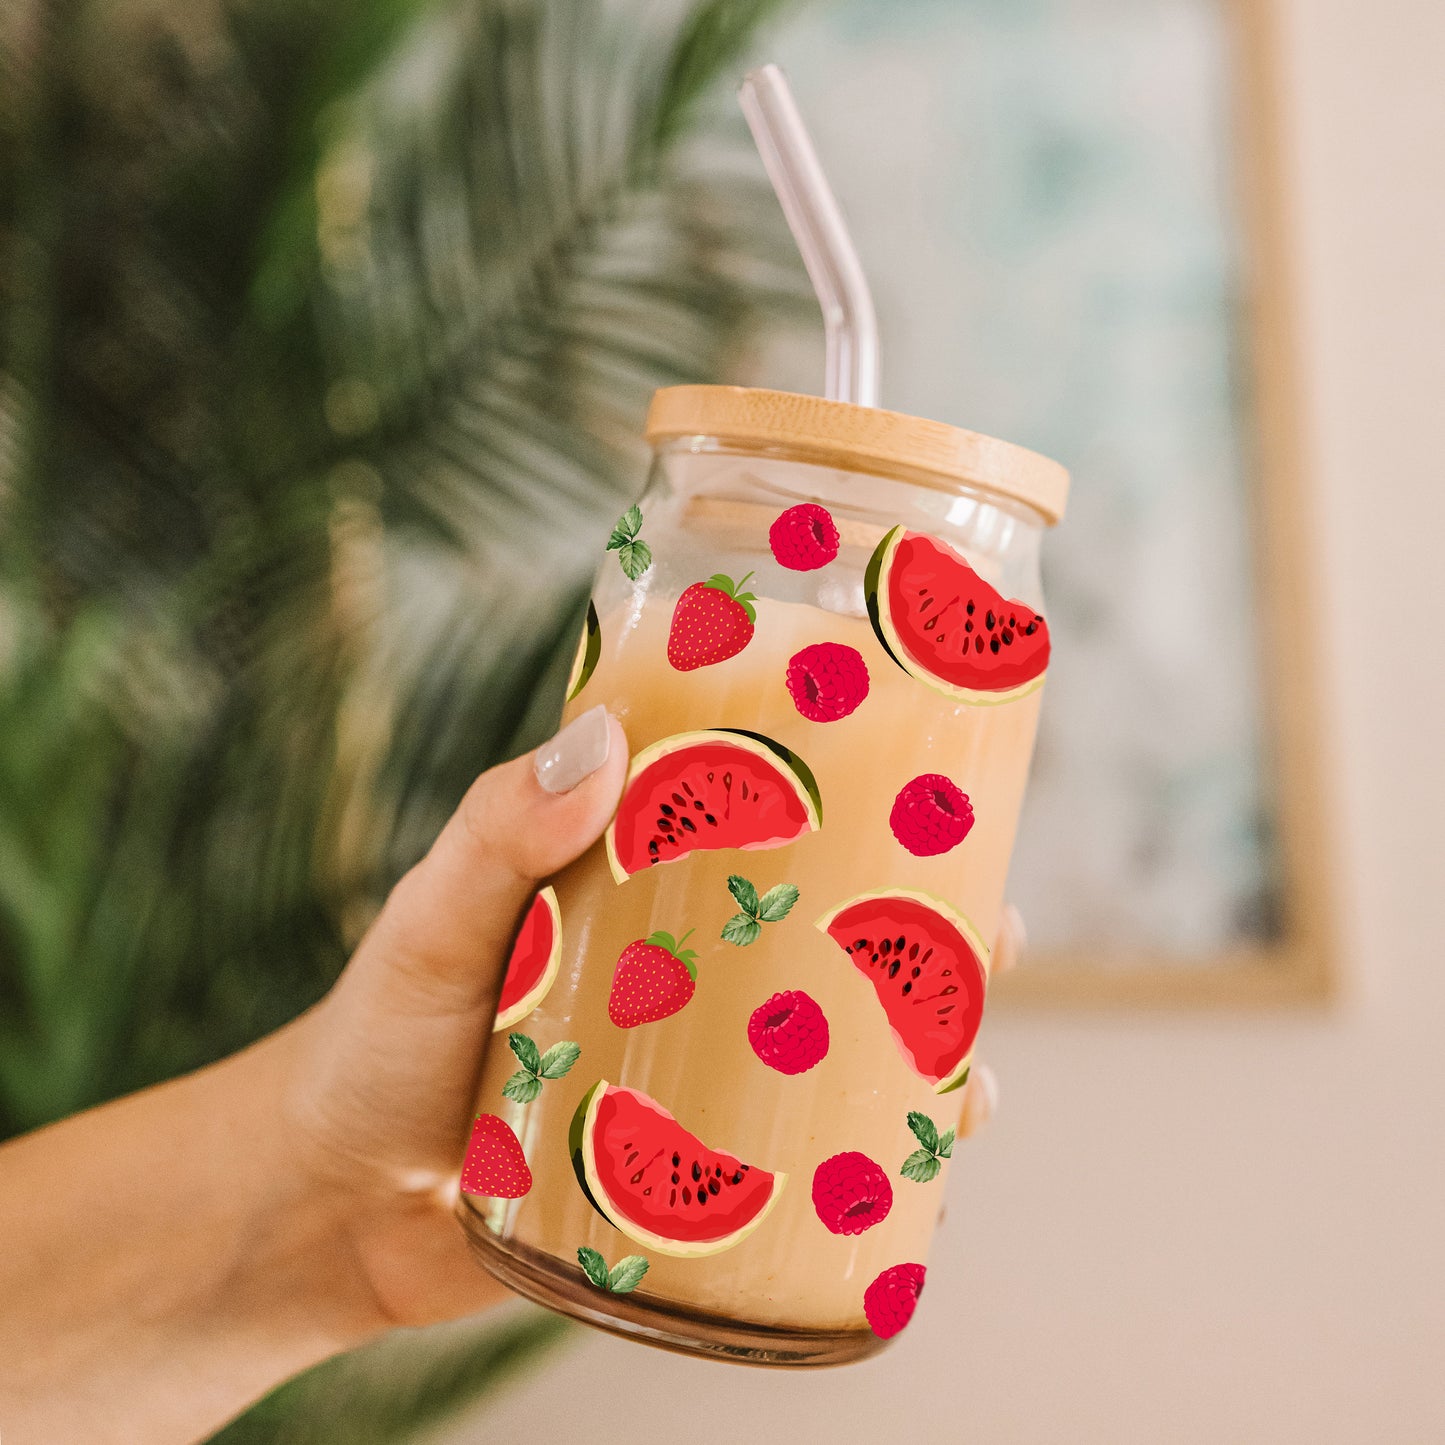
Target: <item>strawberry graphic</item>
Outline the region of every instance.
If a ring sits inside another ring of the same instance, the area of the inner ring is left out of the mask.
[[[739,590],[753,573],[749,572],[736,583],[724,574],[715,574],[706,581],[692,584],[680,596],[673,615],[667,647],[668,660],[676,670],[688,671],[722,662],[740,653],[752,638],[756,620],[755,595]]]
[[[697,972],[694,951],[682,947],[692,929],[679,940],[666,932],[658,931],[627,946],[618,958],[608,1004],[608,1016],[618,1028],[632,1028],[669,1017],[686,1006],[694,995]]]
[[[466,1193],[496,1198],[513,1199],[523,1197],[532,1187],[533,1177],[516,1134],[504,1120],[493,1114],[483,1114],[475,1120],[461,1177],[461,1190]]]

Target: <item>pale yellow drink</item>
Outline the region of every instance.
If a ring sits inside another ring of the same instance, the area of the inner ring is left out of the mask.
[[[703,852],[615,883],[600,843],[555,881],[563,923],[562,981],[520,1027],[543,1047],[568,1038],[583,1048],[578,1064],[530,1105],[511,1104],[500,1091],[517,1060],[499,1048],[489,1058],[478,1105],[510,1122],[528,1155],[535,1183],[526,1198],[486,1204],[487,1223],[503,1238],[567,1260],[586,1244],[613,1260],[636,1249],[591,1207],[578,1186],[563,1142],[578,1102],[597,1078],[643,1089],[706,1143],[788,1178],[775,1209],[761,1227],[726,1254],[701,1260],[652,1256],[644,1290],[713,1314],[740,1315],[801,1328],[866,1330],[861,1292],[880,1271],[898,1262],[925,1262],[948,1174],[922,1185],[897,1174],[916,1142],[905,1125],[909,1108],[928,1112],[942,1129],[956,1123],[961,1093],[938,1096],[901,1059],[872,985],[812,920],[854,894],[891,888],[923,889],[953,903],[992,939],[1038,712],[1039,692],[999,707],[965,707],[919,684],[887,658],[866,619],[763,599],[755,636],[739,656],[680,678],[665,662],[669,607],[647,607],[634,624],[617,615],[602,618],[603,651],[595,675],[566,715],[603,702],[623,723],[634,753],[660,738],[708,724],[755,731],[787,744],[813,769],[823,802],[823,827],[782,849]],[[626,945],[659,929],[685,934],[699,955],[696,994],[671,1018],[622,1031],[606,1011],[614,964]],[[774,992],[801,988],[819,1002],[830,1023],[830,1053],[807,1073],[787,1077],[761,1065],[745,1041],[749,1015]],[[892,1176],[895,1202],[886,1220],[856,1237],[834,1235],[821,1225],[811,1201],[812,1172],[823,1159],[846,1149],[868,1154]],[[975,824],[961,845],[937,858],[914,858],[893,837],[887,819],[898,789],[923,773],[942,773],[964,786],[975,811]],[[864,655],[870,678],[870,696],[852,717],[812,723],[800,716],[783,681],[790,657],[820,640],[845,643]],[[736,909],[725,884],[732,872],[749,877],[760,890],[789,881],[801,890],[794,912],[745,948],[720,940],[722,925]]]

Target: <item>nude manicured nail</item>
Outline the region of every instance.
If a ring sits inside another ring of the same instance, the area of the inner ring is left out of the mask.
[[[549,793],[560,794],[569,792],[602,766],[608,758],[610,746],[609,716],[604,706],[598,705],[577,717],[535,752],[534,771],[540,786]]]

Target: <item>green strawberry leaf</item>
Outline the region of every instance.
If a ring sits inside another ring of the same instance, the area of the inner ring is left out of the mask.
[[[910,1154],[902,1165],[900,1172],[904,1177],[919,1183],[927,1183],[937,1176],[941,1168],[939,1161],[932,1153],[925,1149],[919,1149]]]
[[[732,916],[724,926],[721,935],[722,939],[739,946],[746,946],[754,943],[761,933],[761,924],[742,912]]]
[[[639,506],[634,503],[619,519],[608,541],[607,550],[618,550],[637,537],[642,525],[642,514]]]
[[[652,553],[650,547],[643,541],[624,542],[619,549],[619,559],[622,569],[629,580],[635,581],[647,571],[652,562]]]
[[[649,1269],[649,1262],[645,1257],[638,1255],[623,1257],[607,1275],[607,1287],[611,1292],[619,1294],[628,1293],[635,1289]]]
[[[594,1249],[584,1246],[577,1249],[577,1257],[587,1279],[596,1287],[604,1290],[609,1288],[609,1272],[603,1256]]]
[[[581,1052],[580,1046],[574,1041],[561,1041],[548,1048],[541,1058],[538,1073],[540,1078],[549,1080],[563,1078],[576,1062]]]
[[[939,1152],[940,1142],[936,1126],[928,1115],[912,1110],[907,1116],[908,1127],[925,1150],[932,1154]]]
[[[540,1054],[536,1043],[528,1036],[519,1032],[511,1032],[508,1037],[508,1045],[524,1069],[536,1075],[540,1069]]]
[[[534,1074],[526,1070],[519,1070],[510,1076],[504,1084],[502,1090],[503,1096],[523,1104],[530,1103],[538,1097],[542,1091],[542,1081]]]
[[[750,916],[756,916],[759,905],[759,899],[754,885],[748,880],[738,875],[730,875],[727,880],[728,890],[743,911]]]
[[[953,1145],[955,1141],[956,1132],[955,1128],[949,1128],[940,1138],[937,1150],[938,1157],[946,1159],[950,1158]]]
[[[687,969],[690,976],[695,982],[697,978],[696,951],[682,946],[694,930],[690,928],[680,939],[665,931],[655,931],[646,938],[647,944],[664,948],[681,962]]]
[[[777,922],[785,918],[799,898],[801,892],[795,885],[784,883],[771,888],[761,898],[758,908],[758,916],[762,922]]]

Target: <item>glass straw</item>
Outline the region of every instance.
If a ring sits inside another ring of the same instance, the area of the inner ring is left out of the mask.
[[[747,74],[740,89],[740,102],[769,177],[799,249],[822,310],[826,341],[826,397],[873,408],[878,403],[878,341],[876,316],[871,293],[838,204],[822,168],[783,71],[771,63]]]

